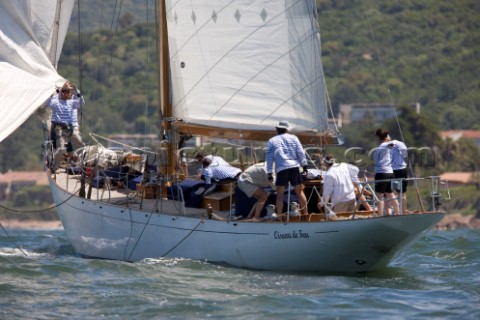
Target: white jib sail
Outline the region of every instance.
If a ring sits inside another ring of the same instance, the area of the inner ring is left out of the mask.
[[[0,123],[0,142],[14,131],[54,92],[56,84],[61,85],[65,80],[57,74],[56,69],[69,23],[75,0],[1,0],[0,5],[0,108],[1,112]]]
[[[323,72],[320,59],[320,39],[317,21],[315,0],[214,0],[166,0],[174,116],[188,123],[210,125],[225,128],[263,130],[272,130],[279,120],[288,119],[296,131],[327,130],[327,111],[325,98]]]

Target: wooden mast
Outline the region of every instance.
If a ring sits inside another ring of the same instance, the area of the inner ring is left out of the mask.
[[[157,3],[158,13],[158,32],[157,49],[159,53],[159,58],[158,62],[159,68],[159,87],[160,117],[162,132],[162,141],[161,148],[162,156],[160,157],[161,161],[161,165],[160,172],[163,177],[175,174],[175,152],[173,144],[172,124],[171,124],[173,115],[170,97],[169,64],[168,35],[166,16],[166,6],[164,0],[158,0]]]

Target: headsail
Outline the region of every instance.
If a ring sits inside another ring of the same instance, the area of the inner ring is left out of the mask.
[[[55,83],[61,83],[65,80],[57,74],[56,68],[74,5],[74,0],[5,0],[0,2],[0,108],[1,112],[0,121],[0,142],[14,131],[53,93]]]
[[[209,0],[181,1],[166,0],[172,87],[172,106],[174,116],[193,126],[204,125],[226,129],[270,131],[279,120],[288,119],[296,132],[319,132],[327,130],[327,111],[324,90],[323,72],[320,59],[320,41],[314,0],[257,1],[247,0],[236,1],[226,0],[213,1]]]

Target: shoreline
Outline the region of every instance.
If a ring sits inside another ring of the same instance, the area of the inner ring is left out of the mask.
[[[6,229],[23,229],[46,230],[63,230],[62,224],[60,220],[28,220],[8,219],[0,220],[1,225]],[[464,228],[473,229],[480,229],[480,219],[473,216],[464,216],[458,213],[452,213],[454,214],[449,214],[437,224],[434,228],[440,230],[452,230]]]
[[[453,230],[465,228],[468,229],[480,229],[480,218],[476,218],[474,215],[468,216],[464,216],[459,213],[454,213],[450,214],[447,214],[441,221],[436,224],[435,229],[442,230]]]
[[[0,222],[5,229],[23,229],[44,230],[63,230],[62,224],[60,220],[24,220],[10,219],[6,219],[0,221]]]

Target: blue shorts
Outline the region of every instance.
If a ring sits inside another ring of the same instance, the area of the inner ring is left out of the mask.
[[[301,184],[302,184],[302,180],[301,175],[299,169],[299,167],[295,167],[287,169],[281,171],[276,174],[276,180],[275,185],[278,186],[283,186],[287,187],[289,182],[291,186],[295,186]]]

